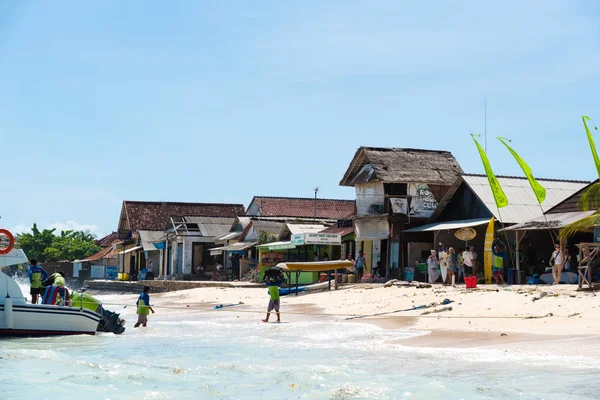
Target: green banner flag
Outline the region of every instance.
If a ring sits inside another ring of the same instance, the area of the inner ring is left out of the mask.
[[[593,137],[590,131],[586,122],[588,120],[592,121],[591,120],[588,116],[582,116],[583,123],[585,128],[588,139],[589,142],[596,167],[599,178],[600,176],[600,161],[593,138]],[[596,126],[595,129],[597,130]]]
[[[478,142],[475,138],[475,135],[471,134],[472,137],[477,147],[485,170],[496,204],[498,208],[506,207],[508,204],[508,200],[499,183],[491,168],[489,161],[485,152]]]
[[[530,184],[535,194],[539,204],[542,204],[546,197],[546,190],[538,182],[534,177],[532,172],[530,168],[526,162],[506,143],[506,141],[511,142],[509,139],[501,137],[497,137],[506,147],[514,157],[522,169]]]

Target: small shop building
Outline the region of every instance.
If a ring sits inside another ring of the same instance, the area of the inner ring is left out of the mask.
[[[361,147],[356,152],[339,185],[355,187],[357,212],[354,222],[356,246],[354,258],[362,251],[366,259],[365,274],[371,273],[373,268],[379,263],[384,265],[389,277],[407,263],[407,241],[403,233],[406,229],[426,223],[437,208],[439,203],[456,180],[463,172],[451,152],[419,149]]]
[[[480,261],[483,260],[484,251],[492,251],[485,248],[485,232],[492,218],[496,221],[494,227],[495,235],[503,228],[528,221],[543,216],[543,210],[549,210],[585,187],[590,182],[580,181],[545,179],[538,179],[539,183],[547,190],[545,202],[540,206],[526,178],[506,176],[496,176],[508,199],[509,205],[498,210],[486,176],[475,174],[462,174],[448,191],[431,217],[430,222],[404,231],[409,250],[407,267],[417,267],[422,272],[426,271],[424,264],[432,249],[438,250],[452,247],[457,254],[463,249],[470,246],[474,247]],[[504,241],[514,250],[514,244],[517,238],[512,231]],[[460,234],[468,230],[472,230],[472,237],[467,240]],[[514,265],[514,254],[504,264]],[[414,278],[426,279],[417,272]],[[504,268],[506,273],[509,268]]]

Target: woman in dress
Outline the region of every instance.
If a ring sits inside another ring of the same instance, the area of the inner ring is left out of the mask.
[[[432,284],[437,281],[437,280],[439,276],[438,271],[438,266],[439,264],[436,251],[435,250],[431,250],[431,254],[427,260],[429,276],[429,283]]]
[[[452,283],[454,275],[455,277],[458,271],[458,259],[454,250],[452,246],[448,249],[449,257],[449,271],[448,277],[449,283]]]

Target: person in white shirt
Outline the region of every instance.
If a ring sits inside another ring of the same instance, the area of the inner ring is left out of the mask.
[[[472,248],[465,249],[462,255],[464,267],[464,271],[465,277],[469,277],[473,275],[473,258],[472,249],[474,248],[470,247]]]
[[[561,249],[559,244],[555,244],[555,250],[552,254],[550,260],[550,264],[552,267],[552,274],[554,281],[553,285],[556,285],[560,283],[561,275],[565,260],[564,251]]]

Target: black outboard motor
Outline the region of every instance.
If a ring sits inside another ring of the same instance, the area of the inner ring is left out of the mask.
[[[97,312],[103,317],[99,322],[97,329],[98,332],[106,332],[110,333],[119,334],[124,333],[125,329],[124,325],[125,321],[119,318],[119,314],[106,310],[101,306],[99,306],[99,310]]]
[[[118,314],[104,309],[100,301],[85,293],[81,292],[72,292],[71,297],[72,307],[82,307],[98,313],[102,317],[97,327],[97,332],[105,332],[117,334],[122,334],[125,330],[125,321],[120,318]]]

